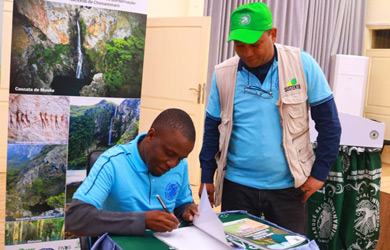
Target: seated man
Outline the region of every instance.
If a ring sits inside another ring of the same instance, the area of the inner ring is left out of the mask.
[[[146,228],[159,232],[171,231],[179,226],[178,218],[187,221],[192,221],[195,214],[199,215],[197,207],[193,202],[192,194],[188,178],[188,168],[186,158],[193,149],[195,140],[195,129],[192,121],[188,114],[178,109],[169,109],[162,112],[154,121],[148,132],[141,134],[128,144],[114,146],[102,154],[96,162],[85,180],[75,193],[71,204],[66,214],[66,230],[80,236],[98,236],[107,232],[112,234],[123,235],[144,236]],[[170,213],[165,212],[156,195],[160,195]]]

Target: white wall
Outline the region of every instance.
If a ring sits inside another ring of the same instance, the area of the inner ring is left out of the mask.
[[[390,18],[389,14],[390,6],[390,1],[388,0],[367,0],[367,9],[366,24],[390,24]]]
[[[159,17],[178,17],[199,16],[203,16],[204,0],[148,0],[148,18]]]

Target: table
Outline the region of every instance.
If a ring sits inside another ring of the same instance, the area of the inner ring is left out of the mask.
[[[154,231],[147,230],[145,237],[129,236],[123,236],[105,235],[106,239],[100,240],[100,242],[106,241],[104,247],[99,245],[99,239],[92,249],[95,250],[105,249],[116,250],[145,250],[149,249],[158,250],[168,250],[173,249],[168,246],[164,243],[153,236]],[[226,222],[244,218],[251,218],[259,221],[263,223],[281,228],[274,224],[262,219],[251,215],[244,211],[230,211],[228,212],[223,212],[218,214],[219,219],[223,222]],[[299,246],[292,249],[301,250],[318,250],[316,243],[307,239],[307,242],[303,243]],[[188,226],[182,222],[183,226]],[[247,249],[253,249],[248,247],[247,245]],[[108,243],[109,247],[106,247]],[[289,230],[283,229],[287,231]]]

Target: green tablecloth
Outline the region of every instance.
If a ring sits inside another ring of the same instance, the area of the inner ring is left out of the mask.
[[[161,250],[166,250],[173,249],[168,246],[153,236],[154,231],[147,231],[146,236],[144,237],[114,236],[110,236],[111,239],[124,250],[142,250],[146,249]],[[226,222],[249,217],[271,225],[276,226],[275,225],[259,218],[249,215],[243,211],[236,211],[232,212],[227,212],[218,214],[220,220],[223,222]],[[254,249],[253,247],[251,248],[247,244],[247,249]],[[301,244],[301,246],[307,245],[307,241],[306,243]],[[315,248],[310,249],[317,249],[316,245]]]

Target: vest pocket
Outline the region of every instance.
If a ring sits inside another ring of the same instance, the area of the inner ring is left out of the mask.
[[[282,99],[283,104],[282,107],[282,119],[284,120],[289,132],[292,134],[297,134],[309,128],[308,121],[308,117],[307,96],[303,93],[293,93],[295,94],[283,96]]]
[[[308,111],[306,107],[306,102],[301,102],[303,103],[293,104],[284,104],[284,108],[287,110],[286,115],[282,118],[286,119],[286,123],[289,131],[292,134],[297,134],[307,129],[308,129]]]
[[[302,145],[298,145],[298,159],[303,171],[305,175],[306,176],[310,176],[312,168],[314,161],[315,155],[314,157],[314,152],[312,148],[312,145],[309,139],[309,143],[306,143]]]

